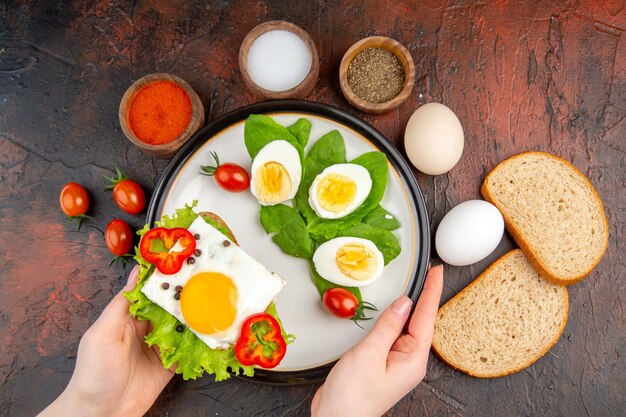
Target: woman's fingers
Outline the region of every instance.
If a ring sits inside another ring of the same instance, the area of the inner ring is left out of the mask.
[[[387,308],[379,318],[374,327],[370,332],[357,347],[361,349],[371,349],[386,355],[400,334],[406,321],[412,304],[412,300],[405,296],[400,296],[391,306]]]
[[[110,335],[111,339],[120,339],[123,337],[126,325],[128,321],[129,315],[128,309],[129,303],[124,296],[122,292],[126,290],[132,289],[137,281],[139,272],[139,266],[135,266],[129,275],[128,282],[122,291],[115,296],[105,308],[100,316],[93,325],[95,327]]]
[[[424,287],[416,306],[408,327],[409,336],[410,335],[417,340],[416,347],[424,352],[427,357],[432,341],[435,320],[439,305],[443,284],[443,264],[430,269],[428,273]]]

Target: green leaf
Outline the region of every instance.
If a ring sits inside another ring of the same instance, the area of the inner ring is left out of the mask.
[[[211,349],[186,327],[180,333],[176,329],[181,323],[166,311],[150,300],[141,292],[141,288],[154,270],[154,266],[142,258],[138,248],[135,248],[135,259],[141,267],[136,287],[123,295],[130,301],[129,310],[132,316],[140,320],[150,321],[152,330],[144,339],[149,346],[158,345],[163,366],[168,369],[177,363],[176,373],[182,375],[183,379],[195,379],[205,372],[215,375],[215,380],[219,381],[229,378],[232,374],[254,376],[254,366],[243,366],[237,359],[232,348],[225,350],[215,350]],[[165,216],[157,224],[164,227],[189,227],[198,216],[193,210],[197,202],[177,210],[175,216]],[[204,217],[204,219],[232,240],[232,237],[225,228],[211,219]],[[266,311],[280,321],[274,304],[270,304]],[[288,343],[292,342],[294,337],[288,334],[281,328],[282,332]],[[141,237],[151,228],[147,225],[137,232]]]
[[[298,151],[303,160],[303,148],[298,140],[288,129],[274,121],[273,119],[267,116],[252,114],[247,119],[244,128],[244,142],[250,156],[254,160],[259,151],[269,143],[276,140],[284,140],[292,144]]]
[[[363,218],[363,223],[382,229],[391,231],[399,228],[400,224],[397,219],[382,207],[383,206],[378,205]]]
[[[309,151],[304,161],[304,174],[298,191],[294,200],[294,205],[301,214],[308,220],[318,218],[308,202],[310,186],[317,175],[321,173],[327,166],[346,162],[346,156],[345,143],[342,136],[336,129],[320,137]]]
[[[314,244],[308,234],[304,221],[295,209],[283,204],[271,206],[262,206],[260,214],[260,222],[266,233],[270,234],[274,233],[271,240],[282,249],[286,254],[297,257],[309,259],[313,256]]]
[[[385,266],[386,265],[398,256],[401,251],[400,243],[395,235],[390,231],[374,227],[370,225],[361,223],[338,231],[336,237],[342,236],[363,238],[372,241],[381,252],[383,254]]]
[[[344,288],[354,294],[359,302],[363,302],[361,293],[359,287],[347,287],[338,285],[331,282],[323,278],[319,274],[316,270],[313,262],[309,261],[310,270],[312,280],[318,291],[321,298],[325,292],[329,289],[334,288]]]
[[[316,216],[312,218],[307,217],[308,222],[307,227],[310,233],[317,238],[329,239],[336,236],[339,231],[347,227],[359,224],[368,213],[378,206],[384,194],[387,183],[388,169],[388,162],[386,156],[381,152],[375,151],[363,154],[350,162],[365,167],[368,171],[372,180],[372,187],[368,196],[360,206],[353,212],[339,219],[323,219]]]
[[[292,125],[287,127],[289,131],[298,141],[303,150],[306,146],[309,139],[311,128],[311,123],[308,119],[300,118]]]

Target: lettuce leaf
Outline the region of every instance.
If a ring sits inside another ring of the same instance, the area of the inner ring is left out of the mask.
[[[356,297],[359,303],[363,301],[362,299],[362,295],[358,287],[348,287],[339,285],[331,282],[321,277],[315,268],[313,261],[309,261],[309,265],[311,273],[312,280],[317,289],[321,298],[328,289],[335,288],[344,288],[353,293]]]
[[[247,150],[251,158],[254,159],[260,150],[269,143],[276,140],[285,140],[294,146],[300,155],[300,159],[303,160],[303,147],[298,139],[288,129],[274,121],[273,119],[267,116],[253,114],[248,117],[245,123],[244,130],[244,142]],[[303,126],[298,126],[297,130],[299,135],[303,133]]]
[[[215,374],[215,380],[220,381],[229,378],[231,374],[253,376],[255,367],[242,365],[237,359],[232,348],[225,350],[213,350],[206,345],[192,332],[185,327],[183,332],[177,332],[176,327],[181,324],[177,319],[162,308],[147,298],[140,290],[154,270],[154,266],[143,259],[137,247],[135,259],[141,267],[137,285],[134,289],[124,293],[130,304],[129,310],[132,316],[140,320],[150,321],[152,329],[145,339],[149,346],[158,345],[163,366],[169,368],[177,364],[176,373],[182,375],[184,380],[195,379],[204,373]],[[181,227],[188,228],[198,216],[193,210],[197,202],[177,210],[174,216],[166,216],[156,225],[166,227]],[[265,310],[279,321],[275,305],[273,303]],[[282,329],[283,335],[287,343],[291,343],[295,339],[293,335],[289,335]],[[217,229],[232,241],[233,237],[223,226]],[[142,236],[151,228],[147,225],[137,233]],[[204,219],[214,226],[219,225],[212,219]]]
[[[363,218],[363,223],[382,229],[391,231],[399,228],[400,224],[396,218],[390,213],[382,207],[383,206],[378,205]]]
[[[304,118],[299,118],[293,125],[286,127],[289,131],[298,141],[303,149],[305,148],[308,142],[312,125],[310,121]]]
[[[314,247],[314,243],[309,236],[304,221],[298,212],[293,208],[283,204],[278,204],[273,206],[262,206],[260,213],[260,222],[266,233],[272,236],[272,241],[283,250],[286,254],[296,257],[310,259],[313,255]]]

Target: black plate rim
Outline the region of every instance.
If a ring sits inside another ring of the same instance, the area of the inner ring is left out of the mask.
[[[412,311],[422,291],[430,258],[430,231],[428,213],[423,195],[411,168],[406,160],[384,135],[368,123],[345,111],[327,104],[302,100],[270,100],[241,107],[221,116],[200,129],[187,141],[170,161],[155,187],[147,209],[146,222],[153,227],[159,213],[162,209],[163,197],[169,189],[172,180],[185,163],[207,140],[231,125],[246,119],[251,114],[280,113],[307,113],[332,119],[349,127],[365,137],[387,155],[404,181],[416,207],[419,230],[418,238],[420,242],[417,266],[412,282],[408,286],[404,294],[414,301]],[[297,371],[274,371],[257,368],[253,377],[235,376],[239,379],[263,385],[300,385],[320,382],[325,379],[335,362],[316,367]]]

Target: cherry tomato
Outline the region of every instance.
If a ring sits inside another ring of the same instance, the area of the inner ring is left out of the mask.
[[[68,182],[63,188],[60,193],[60,205],[64,214],[69,217],[76,217],[85,215],[89,207],[89,198],[87,192],[81,185],[74,182]]]
[[[130,252],[133,246],[133,232],[127,223],[120,219],[113,219],[107,226],[105,234],[105,241],[110,252],[117,256],[122,256]]]
[[[219,158],[215,152],[210,152],[215,161],[215,166],[201,166],[201,174],[209,176],[214,176],[218,185],[226,191],[235,192],[240,192],[246,190],[250,184],[250,176],[244,168],[234,163],[228,163],[220,164]]]
[[[341,318],[353,318],[358,307],[359,303],[355,295],[349,291],[343,288],[330,288],[323,295],[322,300],[326,310],[335,316]]]
[[[132,180],[125,179],[116,183],[113,189],[113,195],[115,203],[125,212],[131,214],[138,214],[144,210],[146,203],[146,199],[145,194],[141,186]]]

